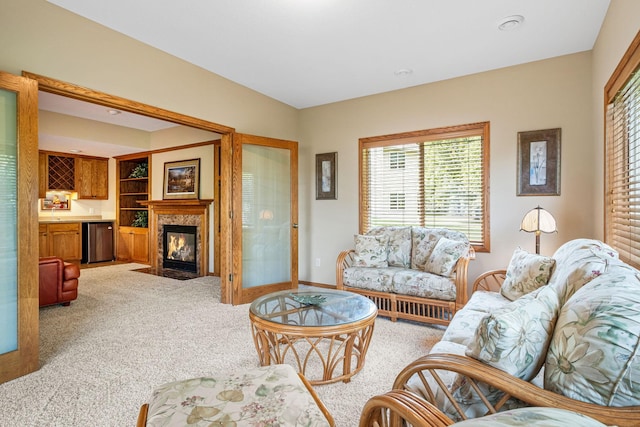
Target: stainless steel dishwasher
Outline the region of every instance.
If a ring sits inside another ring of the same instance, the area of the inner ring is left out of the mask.
[[[81,263],[87,263],[107,261],[112,261],[114,258],[114,252],[113,247],[114,243],[113,226],[113,222],[83,222],[83,247]]]

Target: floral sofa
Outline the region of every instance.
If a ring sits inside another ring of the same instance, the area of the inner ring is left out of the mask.
[[[373,300],[378,308],[379,315],[388,316],[394,321],[399,318],[447,325],[457,310],[467,302],[467,269],[469,261],[475,258],[475,253],[467,238],[463,233],[443,228],[427,228],[412,226],[389,226],[374,228],[365,235],[354,235],[354,249],[342,251],[338,256],[336,266],[336,282],[337,288],[359,293]]]
[[[575,239],[562,245],[551,258],[530,254],[518,249],[514,253],[507,269],[485,273],[476,280],[473,293],[465,307],[457,312],[440,341],[431,349],[430,354],[411,363],[396,378],[392,390],[405,392],[431,403],[452,420],[457,421],[524,406],[556,407],[581,413],[608,425],[629,426],[640,424],[640,272],[622,261],[611,247],[597,240]]]

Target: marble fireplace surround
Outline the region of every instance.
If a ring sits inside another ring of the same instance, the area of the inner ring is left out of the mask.
[[[155,200],[138,202],[149,207],[148,221],[150,240],[150,266],[155,269],[161,269],[163,261],[163,226],[167,224],[196,226],[197,243],[196,252],[197,276],[208,276],[209,238],[209,211],[212,199],[190,199],[188,200]]]

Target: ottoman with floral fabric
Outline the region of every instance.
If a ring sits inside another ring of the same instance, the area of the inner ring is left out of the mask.
[[[323,427],[334,426],[333,419],[306,380],[289,365],[282,364],[256,368],[224,376],[194,378],[168,383],[160,386],[153,391],[150,402],[141,406],[137,427],[202,426],[238,426]]]

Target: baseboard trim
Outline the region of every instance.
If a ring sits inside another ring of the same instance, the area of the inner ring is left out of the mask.
[[[303,284],[304,285],[317,287],[331,289],[336,289],[336,286],[334,285],[325,284],[312,282],[306,281],[299,281],[299,284]]]

